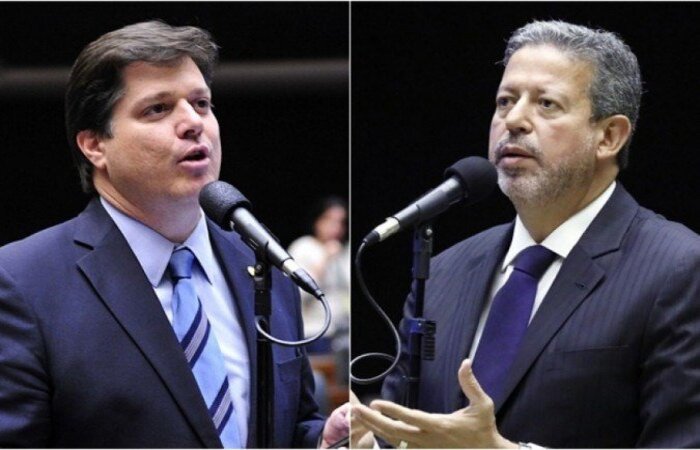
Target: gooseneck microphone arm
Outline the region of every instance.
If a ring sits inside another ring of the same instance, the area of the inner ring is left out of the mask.
[[[383,223],[373,229],[363,240],[368,245],[373,245],[404,229],[412,228],[426,222],[445,211],[454,204],[464,200],[471,204],[485,198],[495,187],[497,179],[496,171],[489,161],[480,157],[473,156],[459,160],[445,171],[446,180],[437,187],[389,218]]]
[[[486,159],[477,157],[468,157],[459,161],[446,170],[445,174],[448,179],[439,186],[394,215],[378,226],[364,238],[357,252],[355,261],[358,284],[372,306],[386,322],[394,337],[396,344],[396,356],[380,353],[368,353],[355,357],[350,363],[351,381],[361,384],[369,384],[382,380],[396,368],[402,353],[402,344],[399,334],[394,325],[372,296],[367,287],[361,269],[361,256],[367,247],[373,245],[406,228],[414,228],[413,288],[414,308],[413,313],[404,323],[407,334],[408,373],[403,366],[398,366],[401,371],[406,387],[403,403],[408,407],[415,408],[418,398],[421,361],[435,359],[435,340],[436,322],[422,317],[425,292],[425,282],[429,278],[433,233],[430,221],[452,205],[464,199],[470,203],[474,203],[486,197],[496,186],[497,176],[495,169]],[[369,378],[358,378],[353,375],[353,368],[357,362],[370,358],[379,358],[392,361],[390,367],[380,374]]]
[[[226,228],[237,231],[248,245],[255,251],[261,248],[265,257],[275,266],[289,277],[302,289],[318,299],[324,294],[313,279],[282,247],[266,228],[256,220],[249,210],[249,206],[242,202],[238,202],[237,206],[233,206],[228,214],[230,218]]]
[[[205,185],[200,194],[200,204],[206,215],[226,231],[234,230],[240,234],[241,238],[255,253],[259,261],[263,260],[272,264],[288,276],[302,289],[311,294],[321,302],[325,313],[324,324],[320,331],[313,336],[302,340],[292,341],[281,340],[273,336],[263,327],[257,326],[259,333],[274,343],[284,346],[299,346],[306,345],[320,338],[328,329],[331,319],[330,309],[324,294],[310,275],[294,261],[267,229],[250,213],[251,203],[234,186],[222,181],[215,181]]]
[[[200,193],[200,204],[206,215],[226,231],[235,230],[240,234],[241,238],[255,253],[255,265],[248,268],[254,283],[255,293],[255,323],[258,334],[257,341],[257,396],[258,400],[257,417],[256,448],[269,448],[273,447],[274,425],[274,379],[272,342],[283,346],[300,346],[308,344],[320,338],[329,328],[331,317],[330,310],[324,294],[314,281],[289,255],[263,225],[259,223],[249,211],[250,203],[239,191],[229,184],[219,181],[215,181],[205,186]],[[272,279],[271,274],[271,264],[286,274],[300,287],[313,295],[322,303],[325,314],[324,325],[319,333],[307,339],[292,341],[281,340],[273,336],[270,329]]]
[[[250,211],[251,205],[247,198],[231,185],[222,181],[215,181],[205,185],[199,195],[200,203],[206,215],[222,228],[228,231],[234,230],[240,234],[242,239],[254,252],[261,247],[267,260],[290,278],[302,289],[318,299],[324,294],[311,276],[302,268],[295,261],[273,236],[266,227],[255,218]]]
[[[363,239],[368,245],[372,245],[385,239],[402,230],[418,224],[438,215],[446,210],[453,204],[461,200],[463,190],[458,180],[454,177],[451,177],[443,183],[420,198],[416,201],[392,216],[387,218],[384,223],[378,226]]]

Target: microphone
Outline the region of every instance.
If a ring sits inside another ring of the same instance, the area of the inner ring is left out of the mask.
[[[478,202],[487,196],[497,184],[497,173],[493,165],[483,157],[470,156],[459,160],[445,171],[446,181],[391,217],[387,218],[385,222],[374,228],[363,240],[364,245],[373,245],[406,228],[426,221],[438,215],[448,209],[451,205],[467,198],[470,204]]]
[[[303,290],[320,299],[324,294],[313,279],[287,252],[270,233],[250,212],[251,204],[234,186],[222,181],[215,181],[204,186],[199,195],[199,202],[206,215],[222,228],[226,230],[234,230],[240,234],[245,242],[256,252],[263,247],[267,260],[287,275]]]

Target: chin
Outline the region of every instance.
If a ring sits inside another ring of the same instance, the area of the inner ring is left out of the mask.
[[[189,183],[185,186],[181,186],[177,189],[171,192],[171,197],[175,199],[181,203],[198,203],[199,199],[199,194],[201,190],[209,181],[205,182],[197,183]]]
[[[195,180],[191,180],[191,189],[196,191],[198,196],[200,190],[205,186],[210,183],[217,180],[219,177],[211,174],[207,174],[200,177]]]
[[[550,200],[542,187],[542,183],[535,177],[529,177],[524,175],[516,176],[503,174],[499,172],[498,183],[499,187],[504,194],[510,199],[513,204],[526,204],[533,205],[545,203]]]

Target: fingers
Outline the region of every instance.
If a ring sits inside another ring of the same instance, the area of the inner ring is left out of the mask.
[[[350,430],[350,434],[353,438],[362,436],[370,431],[362,422],[361,423],[355,414],[352,419]]]
[[[321,447],[324,448],[333,443],[348,435],[350,431],[350,419],[349,415],[350,407],[350,403],[345,403],[334,410],[324,425],[322,443]]]
[[[357,411],[356,405],[361,405],[360,401],[351,389],[349,401],[351,405],[350,417],[351,421],[350,431],[351,443],[351,448],[372,448],[374,443],[374,438],[373,434],[363,423],[358,420],[356,411]]]
[[[379,412],[362,405],[353,405],[353,418],[359,422],[370,431],[390,442],[395,444],[402,440],[412,442],[416,441],[422,433],[421,429],[417,427],[385,416]]]
[[[486,406],[492,404],[492,400],[481,387],[473,372],[471,360],[465,359],[462,363],[458,372],[458,377],[461,388],[466,397],[469,399],[471,406]]]
[[[351,417],[351,410],[352,406],[348,401],[346,403],[337,408],[336,411],[342,418],[343,424],[345,428],[349,432]]]
[[[350,432],[350,444],[351,448],[374,448],[374,434],[363,425],[353,416],[352,421]]]
[[[419,410],[407,408],[392,402],[380,400],[376,400],[371,403],[371,408],[379,411],[385,415],[422,429],[429,429],[434,426],[435,422],[433,415]]]

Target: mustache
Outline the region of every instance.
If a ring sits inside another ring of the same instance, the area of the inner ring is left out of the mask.
[[[522,148],[532,155],[535,159],[539,159],[542,153],[538,147],[528,142],[526,138],[522,137],[514,137],[510,136],[498,142],[494,151],[494,155],[497,162],[504,157],[506,153],[505,148],[507,146],[516,146]]]

